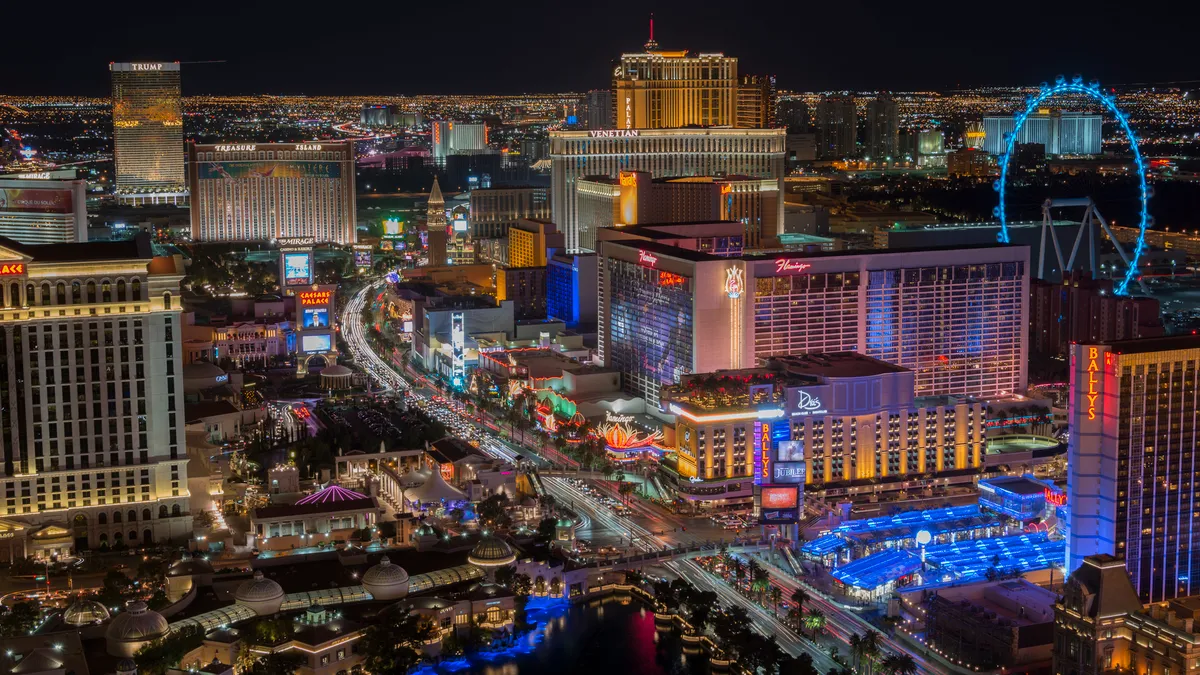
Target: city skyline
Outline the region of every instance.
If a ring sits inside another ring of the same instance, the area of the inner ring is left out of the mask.
[[[378,11],[306,34],[310,21],[281,18],[251,7],[235,17],[212,12],[182,14],[160,6],[152,13],[133,12],[60,26],[60,40],[75,45],[72,50],[48,51],[39,45],[43,35],[28,30],[8,36],[14,53],[40,53],[7,75],[3,94],[103,95],[108,86],[104,65],[110,62],[156,60],[185,62],[184,95],[277,93],[317,95],[460,94],[579,91],[609,87],[612,67],[622,52],[641,52],[651,11],[656,15],[656,39],[663,49],[719,51],[738,58],[740,71],[776,75],[779,88],[798,91],[951,89],[956,87],[1033,85],[1059,74],[1096,78],[1106,85],[1198,82],[1187,55],[1187,41],[1171,39],[1195,10],[1181,3],[1170,3],[1181,20],[1156,29],[1153,50],[1118,50],[1127,41],[1070,39],[1071,49],[1061,48],[1068,35],[1117,36],[1111,18],[1122,7],[1108,2],[1090,6],[1088,13],[1071,4],[1010,3],[1002,11],[966,8],[939,0],[920,12],[867,2],[801,8],[779,7],[771,23],[785,28],[776,39],[764,39],[752,16],[741,29],[726,22],[718,10],[672,2],[649,3],[633,11],[588,13],[567,18],[559,7],[541,3],[525,6],[519,15],[486,4],[465,8],[464,14],[477,20],[456,22],[454,32],[419,29],[443,19],[433,7],[406,7],[403,14],[389,16]],[[119,47],[93,39],[108,28],[139,37]],[[270,25],[285,40],[248,39],[245,26]],[[1031,30],[997,34],[997,15]],[[1035,17],[1046,28],[1062,26],[1063,36],[1049,39],[1025,17]],[[354,49],[315,49],[313,43],[353,45]],[[977,54],[977,58],[942,58],[949,54]],[[242,29],[204,29],[231,24]],[[546,58],[548,54],[577,55],[569,58]],[[520,63],[521,77],[509,76]]]

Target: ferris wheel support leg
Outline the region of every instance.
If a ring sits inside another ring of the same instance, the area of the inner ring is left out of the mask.
[[[1120,258],[1127,267],[1130,265],[1130,259],[1120,242],[1109,227],[1105,219],[1101,216],[1097,209],[1096,214],[1098,221],[1113,244]],[[1150,291],[1139,274],[1137,280],[1140,287],[1146,295],[1150,295]]]

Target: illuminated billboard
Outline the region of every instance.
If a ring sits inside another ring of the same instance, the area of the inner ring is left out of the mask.
[[[225,161],[223,162],[199,162],[196,167],[199,180],[232,180],[261,178],[265,179],[276,178],[318,178],[341,179],[341,165],[337,162],[280,161],[276,162],[246,161]]]
[[[761,492],[760,507],[760,524],[793,524],[799,522],[800,506],[800,488],[796,485],[764,485]]]
[[[310,308],[302,310],[302,327],[306,329],[311,328],[320,328],[329,326],[329,322],[328,309],[323,307],[321,308]]]
[[[453,228],[456,233],[462,233],[466,232],[468,228],[468,222],[464,219],[457,219],[453,221]]]
[[[6,188],[0,188],[0,212],[53,213],[67,214],[73,212],[73,193],[69,190]]]
[[[383,238],[397,238],[403,236],[404,222],[395,218],[390,218],[383,221]]]
[[[368,245],[355,245],[353,249],[354,261],[356,267],[362,269],[368,269],[372,267],[373,261],[372,248]]]
[[[282,256],[283,260],[284,280],[286,286],[308,285],[312,283],[312,252],[286,252]]]
[[[330,290],[316,290],[314,291],[304,291],[297,294],[301,306],[315,306],[330,305],[334,293]]]
[[[452,371],[451,383],[456,389],[461,389],[465,383],[465,316],[463,312],[452,312],[451,317],[451,337]]]
[[[326,352],[331,351],[332,347],[331,334],[318,334],[316,335],[303,335],[301,338],[301,351],[305,353],[322,352]]]

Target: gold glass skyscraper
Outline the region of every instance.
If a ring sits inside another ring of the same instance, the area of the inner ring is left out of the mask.
[[[185,182],[180,73],[179,62],[152,62],[148,63],[111,63],[116,196],[120,202],[128,204],[185,203],[188,195]]]
[[[705,126],[735,126],[737,117],[738,80],[737,59],[718,53],[689,56],[687,51],[649,51],[643,53],[623,54],[613,76],[613,101],[617,129],[648,129],[679,128],[692,125]]]

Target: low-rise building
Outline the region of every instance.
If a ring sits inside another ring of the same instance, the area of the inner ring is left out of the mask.
[[[377,521],[380,509],[376,498],[333,485],[331,485],[291,504],[272,504],[251,510],[249,535],[253,546],[269,550],[285,550],[348,539],[352,532],[373,526]]]
[[[927,643],[945,656],[970,668],[989,670],[997,668],[1030,668],[1037,664],[1049,665],[1053,646],[1055,592],[1021,579],[1009,580],[936,589],[928,602],[925,618]]]

